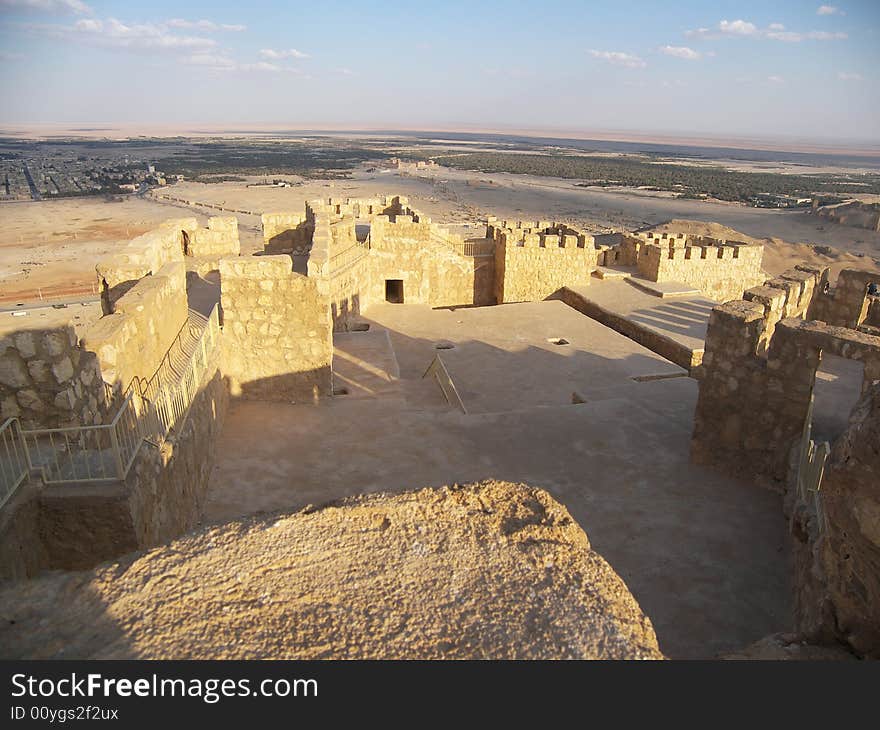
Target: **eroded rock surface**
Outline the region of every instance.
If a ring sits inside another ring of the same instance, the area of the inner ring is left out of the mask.
[[[487,483],[390,495],[365,496],[322,508],[211,527],[157,549],[83,572],[50,574],[36,580],[9,584],[0,591],[0,654],[5,658],[537,658],[662,659],[652,625],[615,571],[591,548],[587,537],[563,507],[542,490],[508,483]]]

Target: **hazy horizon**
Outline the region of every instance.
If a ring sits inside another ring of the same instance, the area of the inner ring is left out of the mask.
[[[455,131],[583,138],[605,135],[713,140],[832,144],[840,147],[880,144],[880,4],[869,0],[830,4],[790,0],[772,5],[748,0],[707,4],[690,0],[662,7],[650,2],[606,3],[584,7],[577,3],[549,2],[535,8],[493,2],[478,4],[451,3],[411,10],[393,4],[335,3],[295,8],[257,1],[242,7],[228,2],[154,2],[147,8],[101,0],[0,0],[0,89],[8,101],[0,111],[0,126],[16,129],[36,126],[245,130],[251,127],[333,131]]]

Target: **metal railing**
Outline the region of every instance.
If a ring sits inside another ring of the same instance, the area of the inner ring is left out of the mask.
[[[453,250],[459,255],[467,257],[474,257],[489,256],[494,254],[495,244],[494,240],[463,241],[451,240],[433,232],[431,239],[434,243]]]
[[[436,354],[434,358],[422,377],[425,378],[431,376],[435,377],[444,396],[449,404],[458,407],[467,416],[467,410],[462,401],[447,369],[439,354]]]
[[[490,256],[494,254],[495,246],[495,242],[491,240],[481,240],[479,241],[465,241],[461,243],[455,242],[452,246],[459,255],[470,257],[475,257]]]
[[[123,401],[116,415],[110,423],[95,426],[21,430],[30,470],[37,471],[45,484],[56,484],[71,482],[98,482],[113,481],[125,478],[146,436],[147,406],[136,392],[130,392]]]
[[[368,237],[366,241],[357,243],[333,255],[329,259],[327,269],[331,274],[348,266],[356,262],[365,256],[370,249],[370,241]]]
[[[11,418],[6,420],[0,428],[0,507],[4,505],[28,475],[28,464],[27,455],[21,432],[20,425],[16,419]]]
[[[147,404],[153,418],[152,433],[157,438],[164,439],[186,414],[213,360],[213,354],[217,347],[220,333],[219,318],[219,309],[216,305],[207,318],[191,310],[188,321],[177,337],[165,358],[149,381],[134,379],[131,389],[137,391]]]
[[[74,482],[106,482],[125,479],[145,440],[164,440],[173,428],[180,429],[203,382],[216,358],[219,341],[219,309],[216,304],[208,318],[191,311],[189,317],[154,375],[147,382],[135,377],[122,397],[116,414],[110,423],[92,426],[23,430],[17,419],[8,419],[0,429],[0,506],[5,503],[32,470],[48,485]]]

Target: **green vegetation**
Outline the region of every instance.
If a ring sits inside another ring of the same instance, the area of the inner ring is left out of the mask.
[[[303,143],[233,141],[229,142],[211,141],[202,143],[193,143],[172,155],[156,160],[156,167],[169,175],[181,174],[190,179],[215,174],[250,175],[294,174],[306,177],[336,178],[348,176],[350,170],[366,160],[383,158],[388,156],[382,152],[337,142],[327,143],[320,141]]]
[[[765,173],[734,172],[718,167],[700,167],[663,163],[654,163],[623,157],[521,154],[481,152],[435,158],[439,164],[461,169],[492,173],[501,172],[582,180],[584,185],[641,187],[678,193],[683,197],[697,198],[707,196],[727,201],[750,202],[762,194],[802,197],[818,194],[830,199],[847,194],[864,193],[880,194],[880,174],[800,175]]]

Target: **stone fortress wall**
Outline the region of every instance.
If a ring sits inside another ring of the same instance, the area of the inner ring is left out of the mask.
[[[598,254],[592,236],[560,223],[536,221],[500,221],[490,217],[487,227],[487,237],[495,241],[495,301],[499,303],[543,300],[566,286],[589,284],[593,272],[596,268]]]
[[[235,219],[217,218],[200,228],[195,218],[174,219],[133,240],[97,266],[104,316],[79,335],[69,329],[38,333],[18,332],[2,341],[0,356],[0,400],[4,416],[20,418],[26,427],[106,423],[118,409],[118,398],[136,379],[148,380],[188,324],[187,271],[219,270],[221,331],[216,363],[213,359],[185,420],[164,439],[144,444],[125,480],[107,484],[27,485],[0,514],[0,572],[30,574],[46,567],[83,567],[134,549],[143,549],[175,536],[194,525],[213,460],[214,444],[230,397],[302,403],[333,395],[333,331],[350,329],[371,306],[397,295],[405,302],[434,306],[464,306],[544,299],[566,286],[588,283],[601,255],[636,260],[636,245],[624,241],[613,250],[596,248],[593,237],[560,223],[488,221],[485,240],[477,246],[413,209],[405,197],[387,196],[383,198],[309,201],[302,214],[269,212],[263,216],[264,255],[241,257]],[[25,552],[34,557],[30,562],[20,559]]]
[[[866,321],[871,310],[868,283],[880,280],[880,272],[841,271],[835,287],[828,287],[828,271],[803,265],[746,292],[743,299],[714,307],[709,322],[691,449],[692,460],[782,491],[794,545],[797,630],[820,641],[842,641],[861,653],[876,654],[880,649],[880,481],[880,339]],[[862,397],[852,413],[848,429],[833,443],[819,491],[806,493],[797,483],[812,456],[803,437],[811,415],[816,372],[827,353],[863,363]]]
[[[842,271],[837,288],[824,291],[828,271],[802,265],[745,292],[743,299],[715,306],[709,320],[691,452],[696,462],[710,464],[781,489],[787,480],[790,450],[802,433],[812,398],[812,390],[823,351],[864,363],[864,391],[880,379],[880,338],[859,330],[862,324],[851,319],[853,308],[863,312],[868,281],[879,277],[875,272]],[[845,295],[854,281],[865,281],[858,307]]]
[[[880,231],[880,202],[870,203],[856,200],[830,205],[818,207],[814,198],[814,214],[838,224],[861,228],[873,231]]]
[[[232,396],[291,402],[311,402],[319,397],[331,395],[332,326],[328,296],[320,294],[316,280],[292,271],[290,256],[274,255],[251,258],[222,259],[220,265],[223,318],[223,372],[229,378]]]
[[[640,275],[654,282],[681,282],[699,289],[710,298],[723,302],[741,297],[745,289],[762,284],[767,277],[762,270],[763,246],[739,241],[729,241],[680,233],[670,234],[666,233],[658,234],[649,232],[636,234],[642,243],[639,247],[629,243],[626,248],[635,248],[637,257],[636,264]]]

